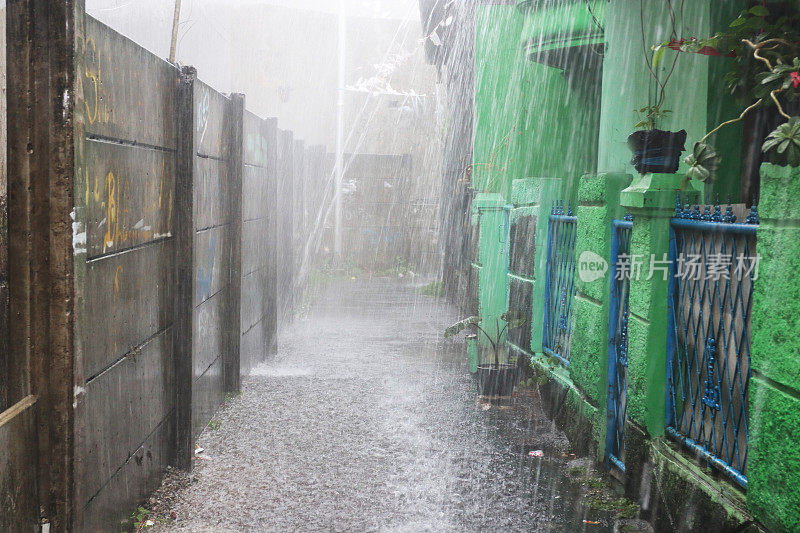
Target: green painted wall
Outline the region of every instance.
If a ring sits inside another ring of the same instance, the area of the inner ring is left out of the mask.
[[[639,118],[633,110],[658,102],[660,89],[650,74],[645,58],[652,56],[651,45],[668,40],[672,31],[667,2],[644,2],[642,13],[639,4],[624,0],[610,0],[606,10],[605,24],[606,46],[603,63],[602,106],[600,122],[599,171],[635,172],[630,164],[631,154],[625,142]],[[668,49],[656,70],[661,80],[666,79],[676,57],[675,67],[666,86],[663,108],[673,112],[657,126],[661,129],[687,131],[686,151],[710,129],[722,121],[737,116],[741,111],[725,93],[723,77],[730,63],[729,59],[677,52]],[[683,15],[676,18],[676,27],[679,37],[704,37],[725,28],[745,3],[741,1],[717,2],[710,0],[697,0],[683,4]],[[730,193],[735,200],[739,192],[741,147],[741,126],[735,126],[724,130],[713,139],[723,158],[718,180],[712,190],[725,200]],[[681,160],[680,174],[685,173],[686,165]]]
[[[530,61],[526,57],[526,43],[523,37],[523,15],[513,6],[479,6],[476,18],[476,62],[473,185],[477,191],[499,192],[510,201],[513,179],[532,177],[568,178],[566,185],[567,196],[573,196],[580,176],[595,169],[597,154],[597,134],[599,123],[599,73],[581,72],[578,82],[570,83],[562,70]]]
[[[632,253],[643,254],[645,273],[651,253],[659,257],[668,250],[668,228],[680,174],[638,176],[618,198],[604,183],[585,181],[578,191],[579,177],[590,172],[633,173],[626,141],[637,119],[633,109],[656,103],[659,91],[643,59],[653,44],[666,40],[672,31],[666,2],[645,2],[643,14],[635,1],[611,0],[605,4],[605,45],[602,78],[565,76],[561,69],[528,60],[527,55],[537,51],[529,39],[539,33],[551,48],[564,21],[548,14],[532,20],[510,6],[478,6],[477,15],[473,186],[479,191],[497,193],[476,198],[480,213],[480,314],[496,317],[506,309],[508,251],[503,239],[507,228],[503,206],[509,200],[516,206],[512,215],[537,213],[534,291],[531,352],[540,352],[547,235],[547,216],[552,199],[580,198],[578,251],[597,248],[605,257],[610,245],[609,217],[620,217],[624,208],[634,216]],[[795,205],[800,197],[800,172],[767,165],[762,168],[761,224],[757,246],[762,258],[752,313],[752,369],[747,504],[757,518],[775,530],[800,530],[800,413],[800,289],[793,281],[800,270],[800,210]],[[629,332],[628,417],[652,437],[664,434],[668,282],[657,278],[632,282]],[[554,378],[570,386],[571,396],[592,421],[600,447],[604,441],[608,306],[607,287],[578,282],[571,368],[558,368]],[[709,129],[741,112],[725,94],[722,78],[731,60],[681,53],[667,88],[664,107],[673,111],[658,127],[688,132],[687,149]],[[705,36],[726,26],[745,2],[701,0],[685,3],[676,28],[680,37]],[[724,156],[718,182],[704,190],[705,196],[719,194],[722,200],[738,197],[741,154],[741,126],[732,126],[711,139]],[[668,50],[658,70],[663,80],[677,54]]]
[[[507,310],[508,297],[507,293],[508,235],[508,212],[505,208],[506,202],[500,194],[494,193],[477,194],[473,202],[473,211],[479,213],[479,261],[481,266],[479,274],[479,315],[482,319],[481,327],[495,339],[499,328],[502,329],[504,322],[498,318]],[[488,340],[480,333],[478,343],[482,346],[489,346]]]
[[[582,281],[580,274],[581,255],[585,252],[591,252],[608,262],[610,258],[611,221],[616,218],[621,219],[626,212],[619,204],[619,192],[631,182],[631,176],[627,174],[605,174],[599,176],[589,175],[582,177],[578,193],[576,255],[579,262],[576,283],[577,292],[574,304],[575,323],[572,338],[570,373],[574,382],[601,410],[601,416],[605,419],[608,346],[610,271],[598,279]],[[601,449],[604,442],[600,441]]]
[[[758,278],[754,285],[751,327],[751,361],[753,374],[749,396],[750,436],[747,470],[748,482],[748,504],[759,519],[777,530],[800,531],[800,400],[800,285],[796,282],[800,268],[800,169],[764,164],[761,169],[761,199],[759,207],[761,222],[758,231],[757,252],[761,256]]]

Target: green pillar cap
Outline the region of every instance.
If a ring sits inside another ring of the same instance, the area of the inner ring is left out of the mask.
[[[625,207],[632,208],[661,210],[665,209],[674,210],[677,193],[681,193],[682,198],[687,198],[694,203],[699,197],[699,192],[692,187],[686,187],[683,174],[655,173],[649,173],[635,176],[631,185],[620,193],[620,204]]]
[[[475,197],[472,203],[473,212],[479,209],[503,209],[507,203],[503,195],[496,193],[478,193]]]

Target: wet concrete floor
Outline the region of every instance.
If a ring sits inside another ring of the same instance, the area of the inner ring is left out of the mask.
[[[178,519],[167,530],[224,531],[613,531],[614,521],[589,510],[579,489],[564,477],[570,458],[568,444],[560,433],[530,405],[501,408],[476,401],[476,385],[466,366],[463,338],[443,339],[443,329],[461,317],[443,299],[419,294],[413,281],[361,278],[336,284],[323,293],[306,317],[297,320],[281,337],[278,356],[244,381],[242,393],[223,408],[198,440],[204,451],[197,456],[191,482],[175,495],[174,514]],[[544,458],[530,457],[529,450],[543,449]]]

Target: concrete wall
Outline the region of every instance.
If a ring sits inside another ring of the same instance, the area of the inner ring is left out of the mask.
[[[270,244],[277,242],[277,208],[278,150],[276,119],[263,120],[249,111],[244,116],[243,198],[242,253],[242,322],[241,357],[242,373],[247,372],[264,359],[265,355],[275,354],[277,348],[277,271],[279,262],[277,247]]]
[[[89,17],[86,21],[78,106],[85,121],[76,139],[76,160],[75,234],[76,288],[82,299],[77,311],[80,363],[76,372],[81,394],[76,395],[76,486],[79,514],[87,518],[84,527],[109,523],[118,515],[120,502],[143,496],[155,484],[171,458],[175,439],[174,356],[173,348],[175,247],[172,235],[177,141],[175,113],[176,69]]]
[[[765,163],[761,168],[761,199],[759,207],[761,222],[758,232],[758,252],[761,256],[759,278],[754,285],[752,316],[752,346],[749,406],[750,418],[750,438],[747,473],[748,477],[748,505],[763,522],[776,530],[794,531],[800,528],[800,452],[797,443],[800,439],[800,357],[797,340],[800,335],[800,324],[797,319],[800,302],[800,289],[796,281],[800,266],[800,212],[797,201],[800,184],[800,170]]]
[[[37,456],[35,443],[36,437],[36,397],[27,396],[0,414],[0,508],[4,509],[0,517],[0,529],[7,531],[37,531],[39,522]]]
[[[290,231],[288,251],[276,254],[278,182],[296,186],[291,175],[279,176],[278,161],[294,158],[293,141],[279,153],[276,119],[264,120],[245,110],[243,95],[223,95],[196,78],[194,68],[177,69],[83,12],[82,5],[36,2],[35,10],[48,9],[47,24],[32,23],[27,6],[16,5],[9,22],[9,34],[28,47],[8,54],[16,112],[9,127],[10,164],[15,168],[9,187],[14,224],[10,229],[9,265],[18,280],[11,295],[11,350],[2,370],[3,382],[15,384],[8,397],[19,402],[0,412],[0,487],[15,500],[5,505],[1,524],[47,521],[56,529],[103,530],[116,527],[159,482],[166,466],[191,467],[193,440],[209,421],[227,393],[238,392],[240,377],[275,351],[277,320],[277,273],[282,264],[291,272],[297,257]],[[52,98],[52,91],[61,90],[64,80],[75,82],[63,97]],[[308,180],[322,181],[317,167],[306,172]],[[42,102],[58,106],[45,111]]]

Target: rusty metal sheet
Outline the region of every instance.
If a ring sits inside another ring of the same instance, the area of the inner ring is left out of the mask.
[[[220,226],[196,233],[194,240],[195,251],[194,258],[195,287],[194,306],[197,306],[228,286],[230,257],[229,250],[229,226]]]
[[[270,209],[269,198],[269,190],[267,181],[268,175],[264,168],[249,166],[244,166],[243,171],[243,220],[246,221],[265,217]]]
[[[263,128],[263,120],[247,110],[244,114],[243,131],[243,160],[244,164],[249,166],[266,167],[268,162],[268,141]]]
[[[214,361],[225,352],[225,342],[224,329],[226,317],[227,297],[227,291],[220,291],[197,307],[194,312],[193,331],[194,350],[193,357],[193,375],[195,379],[202,375]]]
[[[175,161],[173,153],[106,142],[87,141],[85,153],[85,179],[88,185],[85,189],[86,221],[86,241],[89,259],[105,253],[117,252],[171,235],[175,176]]]
[[[85,306],[87,331],[85,338],[85,352],[84,367],[87,378],[95,375],[135,347],[140,345],[159,332],[166,329],[172,323],[173,295],[172,271],[174,256],[171,240],[166,240],[91,261],[87,264],[86,285],[93,289],[86,292]]]
[[[194,86],[194,99],[195,129],[194,133],[195,143],[195,153],[202,155],[215,157],[221,159],[225,158],[224,151],[225,111],[229,103],[229,99],[198,79]]]
[[[121,518],[129,516],[130,510],[139,502],[144,501],[151,492],[159,486],[165,469],[171,462],[174,451],[175,433],[174,412],[170,414],[150,435],[142,435],[143,443],[121,466],[104,487],[88,502],[82,514],[84,520],[76,529],[80,531],[107,531],[110,524],[119,524]]]
[[[39,522],[39,502],[36,487],[37,470],[36,397],[27,396],[0,414],[0,510],[0,531],[37,531]]]
[[[86,384],[86,395],[84,408],[85,428],[80,442],[83,466],[78,483],[82,484],[84,497],[88,500],[79,503],[85,505],[141,445],[146,436],[151,434],[167,417],[174,407],[172,349],[172,330],[168,329],[150,340],[143,346]]]
[[[175,98],[177,91],[178,72],[176,68],[93,18],[86,15],[85,40],[78,42],[79,52],[84,52],[85,63],[83,68],[79,70],[78,81],[82,86],[83,102],[86,133],[174,149],[176,144]]]
[[[226,163],[219,160],[201,157],[194,157],[194,209],[195,229],[202,229],[227,223],[230,217],[230,204],[228,200],[229,190],[229,183]]]
[[[195,380],[193,388],[192,423],[192,433],[195,439],[207,425],[222,402],[224,398],[223,376],[222,365],[222,358],[218,358],[205,372]]]

